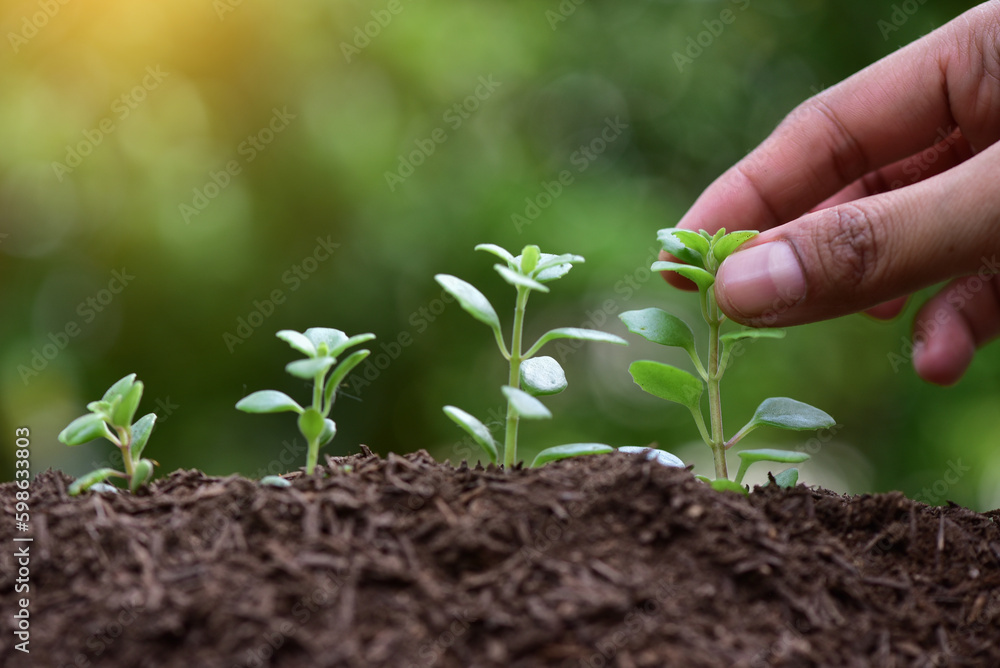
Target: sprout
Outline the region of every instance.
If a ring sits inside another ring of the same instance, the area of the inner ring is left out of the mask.
[[[559,393],[568,386],[561,364],[551,357],[536,355],[545,344],[558,339],[571,339],[628,345],[625,340],[617,336],[596,330],[576,328],[558,328],[545,333],[525,351],[522,343],[524,319],[527,301],[532,292],[549,293],[548,283],[560,278],[570,271],[574,263],[584,262],[584,258],[574,254],[553,255],[540,252],[538,246],[528,245],[517,258],[506,250],[493,244],[479,244],[475,249],[492,253],[504,262],[493,265],[498,274],[516,290],[515,309],[510,348],[506,345],[497,313],[486,297],[475,287],[459,278],[445,274],[435,276],[436,281],[473,317],[491,328],[500,352],[509,363],[508,383],[500,389],[507,401],[506,430],[503,452],[503,465],[509,470],[517,461],[517,439],[520,420],[551,419],[551,413],[537,397]],[[454,406],[445,406],[443,411],[485,451],[491,462],[497,463],[499,458],[498,446],[487,427],[475,417]],[[540,452],[531,466],[539,466],[547,462],[574,456],[612,452],[614,448],[600,444],[583,443],[557,446]]]
[[[330,442],[336,434],[336,424],[328,417],[336,398],[337,389],[349,372],[370,354],[368,349],[356,350],[337,364],[338,357],[351,347],[375,339],[374,334],[368,333],[350,337],[340,330],[325,328],[311,328],[302,333],[291,330],[281,330],[275,335],[307,358],[286,364],[286,372],[301,379],[313,381],[313,400],[311,406],[304,408],[296,401],[284,393],[272,390],[265,390],[254,392],[238,402],[235,408],[248,413],[263,413],[294,412],[298,414],[298,427],[308,445],[306,472],[310,475],[314,472],[320,447]],[[281,485],[268,479],[264,484]]]
[[[116,477],[126,479],[132,493],[151,480],[156,461],[140,457],[148,440],[156,419],[155,413],[147,414],[134,423],[132,421],[141,399],[144,387],[142,382],[136,380],[136,374],[130,374],[113,384],[99,401],[92,402],[87,405],[89,413],[71,422],[58,436],[58,440],[69,446],[77,446],[101,437],[108,439],[121,450],[125,471],[108,468],[98,469],[78,478],[67,490],[71,496],[100,485],[99,490],[108,491],[106,480]]]
[[[655,271],[674,271],[695,283],[699,291],[702,314],[709,327],[708,354],[704,364],[698,355],[692,330],[683,320],[656,308],[624,312],[619,316],[628,330],[658,344],[680,348],[688,352],[698,376],[676,367],[653,361],[635,361],[628,367],[634,381],[646,392],[689,409],[703,439],[713,451],[716,479],[708,481],[715,489],[747,492],[741,483],[748,467],[757,460],[794,464],[807,460],[809,455],[766,449],[740,452],[741,464],[735,480],[729,480],[725,452],[762,424],[794,431],[832,427],[836,421],[823,411],[793,399],[779,397],[764,399],[749,422],[728,440],[723,433],[720,381],[729,364],[735,344],[742,339],[783,338],[784,330],[745,329],[719,334],[725,318],[715,300],[714,285],[717,272],[723,261],[758,232],[740,231],[727,234],[723,228],[714,235],[667,227],[657,233],[663,248],[684,263],[657,261],[650,268]],[[794,486],[799,472],[792,467],[774,478],[780,486]],[[702,410],[702,397],[708,391],[709,421],[707,425]]]

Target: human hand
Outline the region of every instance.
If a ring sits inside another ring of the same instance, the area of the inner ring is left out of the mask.
[[[940,281],[955,278],[920,309],[914,321],[913,366],[922,378],[938,384],[956,383],[971,362],[976,349],[1000,333],[1000,147],[1000,2],[992,1],[971,10],[941,28],[803,103],[757,148],[709,186],[677,226],[714,233],[720,227],[763,231],[721,265],[715,286],[717,301],[726,315],[744,324],[774,326],[801,324],[865,310],[878,317],[891,317],[900,311],[907,294]],[[672,273],[666,278],[679,287],[684,281]]]

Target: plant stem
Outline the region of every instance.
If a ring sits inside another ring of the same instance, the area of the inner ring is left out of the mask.
[[[319,446],[318,438],[313,440],[309,440],[308,443],[307,462],[306,471],[307,475],[312,475],[315,469],[317,463]]]
[[[131,429],[116,427],[115,429],[119,436],[124,468],[128,478],[130,481],[134,473],[134,466],[131,453]]]
[[[328,409],[324,411],[324,382],[325,372],[316,374],[314,379],[313,400],[313,407],[318,411],[325,416],[328,414]]]
[[[728,479],[726,459],[725,442],[723,431],[720,384],[723,369],[720,368],[720,345],[719,336],[722,319],[711,287],[706,292],[706,296],[709,318],[709,374],[708,383],[712,441],[710,445],[713,452],[716,474],[717,479]]]
[[[524,287],[518,286],[511,343],[508,385],[516,389],[520,389],[520,368],[522,361],[522,334],[525,309],[530,290]],[[516,457],[517,435],[519,423],[519,417],[511,401],[508,400],[506,423],[504,455],[504,466],[507,471],[517,463]]]

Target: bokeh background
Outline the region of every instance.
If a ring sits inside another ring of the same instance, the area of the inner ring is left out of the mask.
[[[111,458],[106,442],[70,449],[56,442],[56,433],[121,376],[135,371],[147,386],[141,410],[161,416],[147,452],[161,463],[159,476],[176,468],[199,468],[213,474],[281,472],[304,462],[292,415],[250,416],[234,411],[233,403],[250,391],[272,387],[306,400],[307,388],[282,371],[294,353],[273,333],[317,325],[377,334],[381,365],[353,378],[334,410],[340,433],[325,452],[348,455],[364,443],[382,454],[425,448],[443,461],[478,457],[440,408],[452,402],[488,421],[499,415],[505,370],[488,329],[442,298],[433,274],[449,272],[479,285],[509,324],[513,291],[492,272],[493,257],[471,250],[479,242],[581,254],[588,260],[529,304],[528,338],[555,326],[588,325],[625,335],[616,313],[655,305],[696,319],[696,300],[648,274],[657,229],[674,224],[709,181],[755,146],[799,102],[944,23],[976,3],[849,0],[626,1],[567,0],[444,3],[398,0],[255,3],[229,0],[138,3],[121,0],[4,2],[0,54],[0,381],[0,479],[11,479],[14,427],[31,427],[33,471],[57,466],[76,476]],[[958,387],[943,389],[919,382],[906,359],[912,303],[905,317],[886,325],[859,316],[792,329],[785,341],[754,343],[724,381],[727,432],[737,429],[765,396],[791,396],[824,408],[840,421],[833,434],[786,434],[758,430],[746,445],[808,448],[816,456],[803,469],[803,480],[851,493],[897,489],[929,503],[953,500],[980,510],[1000,506],[1000,347],[987,347]],[[639,357],[686,363],[673,353],[634,339],[630,348],[589,344],[577,350],[549,348],[567,367],[570,390],[547,401],[556,419],[522,425],[523,455],[564,442],[659,443],[709,470],[710,459],[684,409],[648,397],[632,384],[626,366]]]

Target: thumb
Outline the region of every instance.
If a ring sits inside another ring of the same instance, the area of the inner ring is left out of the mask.
[[[942,174],[911,186],[817,211],[763,233],[725,260],[718,271],[715,286],[716,299],[724,312],[737,322],[757,326],[792,325],[827,319],[866,309],[946,279],[976,272],[1000,273],[995,256],[1000,250],[1000,203],[995,184],[1000,182],[1000,144],[996,144],[975,157]]]

